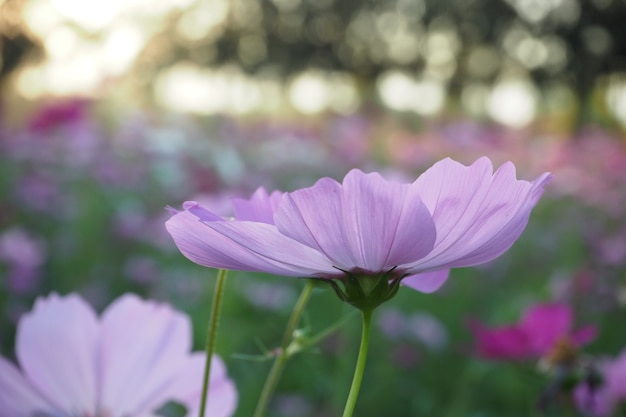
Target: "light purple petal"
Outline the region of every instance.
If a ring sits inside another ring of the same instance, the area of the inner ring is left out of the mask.
[[[48,297],[38,299],[32,312],[25,315],[19,322],[16,338],[16,353],[25,375],[45,398],[49,399],[57,409],[71,415],[95,415],[97,400],[97,356],[99,340],[99,326],[95,312],[81,298],[74,294],[63,297],[53,294]]]
[[[188,317],[174,310],[167,305],[143,300],[134,295],[128,294],[117,299],[104,312],[102,318],[102,339],[101,360],[102,390],[101,403],[113,417],[120,417],[149,412],[162,405],[171,399],[169,388],[172,380],[186,362],[190,353],[191,329]]]
[[[253,270],[289,276],[314,276],[330,274],[337,274],[337,271],[324,255],[315,250],[279,233],[275,226],[262,223],[233,221],[234,222],[217,222],[205,223],[209,227],[228,239],[233,252],[238,250],[238,256],[248,264],[247,270]]]
[[[186,211],[191,213],[201,221],[219,221],[224,220],[221,216],[202,207],[198,202],[194,201],[187,201],[183,203],[183,209]],[[172,214],[177,214],[181,212],[177,212]]]
[[[228,417],[234,414],[237,405],[238,395],[235,385],[228,377],[226,372],[226,368],[222,360],[217,356],[213,356],[210,375],[209,390],[205,415],[213,417]],[[202,383],[206,355],[203,353],[195,353],[190,357],[186,366],[182,368],[178,375],[173,381],[173,398],[185,405],[188,409],[187,416],[193,417],[198,415],[201,401]]]
[[[401,282],[404,285],[421,292],[426,293],[431,293],[436,291],[447,281],[450,270],[448,269],[442,269],[418,274],[405,277]]]
[[[616,407],[626,400],[626,350],[623,350],[621,354],[613,360],[608,360],[600,362],[599,367],[603,380],[601,385],[592,389],[585,383],[581,383],[574,389],[574,398],[578,408],[590,416],[597,417],[614,416]]]
[[[285,196],[275,216],[276,224],[280,232],[322,252],[339,268],[347,270],[358,268],[373,272],[380,272],[402,264],[420,259],[431,250],[435,237],[435,230],[430,214],[421,201],[416,189],[407,184],[388,182],[377,174],[365,174],[358,170],[352,170],[346,176],[342,185],[326,178],[319,181],[312,187],[296,191]]]
[[[0,416],[5,417],[31,417],[37,414],[43,414],[54,410],[54,406],[44,399],[31,384],[12,363],[0,356]]]
[[[557,341],[562,338],[567,337],[571,328],[573,321],[573,315],[571,310],[568,306],[560,304],[544,304],[530,307],[525,313],[520,323],[520,329],[527,334],[529,342],[530,348],[535,354],[546,354],[552,349]]]
[[[235,221],[216,221],[203,223],[192,213],[185,211],[170,218],[166,223],[166,227],[179,249],[187,258],[201,265],[217,268],[274,273],[289,276],[306,276],[321,272],[336,273],[328,261],[318,252],[280,234],[273,225],[262,223]]]
[[[520,199],[516,210],[510,214],[503,210],[499,210],[490,221],[486,221],[472,244],[476,249],[454,262],[453,266],[469,266],[491,261],[505,252],[511,247],[523,232],[528,222],[532,210],[538,199],[538,195],[542,194],[544,186],[551,180],[550,174],[545,174],[531,183],[528,191],[519,196],[511,196],[511,201],[516,198]],[[497,183],[499,170],[497,171],[492,188],[495,195],[505,192],[508,188],[507,183]],[[513,164],[509,165],[513,170]]]
[[[580,410],[586,415],[597,417],[608,417],[613,415],[612,412],[615,405],[615,401],[610,396],[607,391],[601,388],[592,389],[587,383],[582,383],[577,385],[573,391],[573,397],[577,407]]]
[[[609,363],[608,363],[604,373],[606,380],[606,387],[610,396],[617,402],[626,400],[626,349],[624,349],[619,356]]]
[[[362,264],[356,265],[373,272],[384,270],[422,258],[432,250],[436,235],[435,225],[429,212],[422,202],[416,187],[406,184],[385,181],[378,173],[366,174],[358,170],[352,170],[346,176],[343,183],[343,194],[344,220],[353,248],[358,248]]]
[[[542,175],[533,183],[516,179],[514,166],[510,163],[503,164],[492,176],[492,165],[488,158],[482,157],[469,167],[449,159],[442,160],[421,175],[416,181],[422,199],[432,214],[437,228],[437,240],[433,251],[423,259],[413,265],[414,270],[475,265],[489,261],[504,253],[517,239],[525,227],[532,209],[541,194],[543,188],[550,178],[549,174]]]
[[[274,217],[276,226],[281,233],[305,245],[318,250],[322,253],[331,261],[332,265],[345,269],[349,269],[360,264],[360,255],[354,253],[343,219],[343,208],[342,189],[340,184],[329,178],[323,178],[316,182],[314,186],[286,194]]]
[[[235,218],[238,220],[261,222],[270,224],[274,224],[273,216],[282,197],[283,193],[279,191],[275,191],[270,194],[263,188],[259,187],[249,200],[238,198],[232,200],[235,213]]]
[[[600,372],[602,379],[602,383],[598,386],[590,387],[588,382],[583,380],[574,390],[574,399],[579,410],[583,411],[585,415],[596,417],[615,416],[614,412],[616,407],[621,401],[626,400],[626,356],[625,351],[615,360],[601,360],[595,363],[596,369]]]

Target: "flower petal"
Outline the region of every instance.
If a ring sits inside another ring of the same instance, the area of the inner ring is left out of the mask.
[[[510,360],[525,359],[531,356],[528,345],[526,333],[516,326],[506,326],[493,329],[487,328],[479,322],[472,322],[470,327],[474,334],[477,343],[476,347],[477,353],[481,356],[489,359],[504,360]]]
[[[53,294],[46,298],[41,298],[36,301],[33,311],[25,315],[19,322],[16,337],[16,353],[25,375],[43,396],[51,401],[57,409],[71,415],[92,415],[96,414],[97,394],[97,356],[99,340],[99,326],[96,315],[92,308],[74,293],[64,297]]]
[[[234,198],[232,201],[235,213],[235,218],[238,220],[242,220],[260,222],[271,224],[274,224],[273,216],[279,203],[281,200],[283,194],[279,191],[275,191],[268,195],[267,191],[260,186],[252,195],[250,199]]]
[[[608,363],[604,373],[606,381],[606,387],[616,403],[622,401],[626,400],[626,348],[613,360]]]
[[[617,400],[611,395],[604,382],[600,387],[594,386],[584,380],[583,382],[577,385],[573,391],[573,398],[578,409],[586,415],[596,417],[609,417],[614,415],[613,413]]]
[[[54,411],[54,406],[43,398],[32,385],[12,363],[0,356],[0,415],[10,417],[31,417],[35,415],[43,415],[47,412]]]
[[[212,360],[209,387],[205,415],[213,417],[228,417],[234,414],[237,405],[238,395],[235,385],[228,377],[226,372],[226,368],[222,360],[218,356],[214,355]],[[194,353],[189,359],[187,364],[181,371],[173,381],[173,398],[186,406],[188,410],[187,416],[198,416],[201,402],[202,384],[206,355],[203,353]]]
[[[597,336],[597,329],[595,325],[586,325],[577,330],[572,333],[571,337],[572,341],[576,346],[580,346],[585,345],[589,343],[594,340]]]
[[[530,348],[535,354],[544,354],[550,351],[558,340],[564,337],[567,337],[573,322],[573,315],[571,310],[568,306],[561,304],[543,304],[530,307],[524,314],[519,325],[521,330],[527,334]]]
[[[450,270],[448,269],[442,269],[408,276],[402,279],[401,283],[411,288],[424,293],[431,293],[436,291],[447,281]]]
[[[329,178],[322,178],[316,182],[314,186],[286,194],[274,217],[276,226],[281,233],[305,245],[320,251],[331,261],[332,265],[345,269],[350,269],[359,264],[361,258],[355,257],[343,221],[343,205],[341,184]]]
[[[262,223],[233,221],[204,223],[222,236],[227,238],[232,251],[237,253],[238,257],[247,263],[246,270],[266,272],[289,276],[314,276],[330,274],[337,274],[337,271],[323,254],[290,238],[285,236],[278,231],[275,226]]]
[[[143,300],[133,294],[127,294],[114,301],[104,312],[102,318],[102,343],[100,369],[102,377],[102,406],[114,417],[128,416],[152,411],[171,399],[168,389],[172,379],[186,363],[191,347],[191,327],[188,317],[174,310],[167,305]]]
[[[517,239],[525,227],[532,209],[550,178],[549,174],[544,174],[532,183],[516,179],[514,166],[510,163],[503,164],[492,176],[492,165],[488,158],[481,158],[468,167],[449,159],[442,160],[421,175],[416,181],[422,199],[432,214],[437,228],[437,239],[433,251],[422,260],[413,265],[416,271],[438,267],[449,267],[470,266],[490,261],[505,252]]]
[[[166,227],[181,252],[192,261],[202,265],[217,268],[274,273],[289,276],[306,276],[321,272],[336,273],[328,261],[318,252],[280,234],[273,225],[262,223],[239,221],[209,221],[202,223],[191,211],[182,211],[166,221]]]
[[[422,258],[432,250],[436,235],[435,225],[428,210],[422,202],[416,187],[410,185],[385,181],[378,173],[366,174],[358,170],[351,170],[343,181],[344,219],[353,247],[359,247],[364,269],[375,272],[384,270]]]
[[[317,249],[326,255],[336,267],[347,270],[357,268],[373,272],[380,272],[405,263],[415,261],[430,252],[435,238],[435,228],[429,212],[423,204],[416,189],[407,184],[387,182],[378,174],[365,174],[358,170],[352,170],[346,176],[342,185],[327,178],[318,181],[314,186],[287,194],[277,211],[275,217],[276,225],[280,232],[306,245]]]

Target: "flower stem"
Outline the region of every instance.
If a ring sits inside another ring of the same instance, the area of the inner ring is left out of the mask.
[[[254,412],[254,417],[262,417],[264,416],[271,397],[280,378],[285,365],[290,356],[289,347],[292,341],[294,332],[314,287],[314,280],[308,280],[296,303],[286,326],[279,352],[275,359],[265,382]]]
[[[217,279],[215,286],[213,298],[211,314],[209,322],[206,344],[206,351],[207,355],[204,373],[201,403],[199,417],[204,417],[209,387],[211,362],[214,350],[218,324],[225,283],[228,270],[223,269],[219,269]]]
[[[365,309],[361,310],[362,316],[362,333],[357,362],[348,398],[343,413],[342,417],[352,417],[353,411],[355,407],[359,392],[364,372],[367,356],[371,324],[372,309]]]

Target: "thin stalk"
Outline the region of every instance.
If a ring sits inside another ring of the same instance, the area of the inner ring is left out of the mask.
[[[228,271],[224,269],[219,269],[217,279],[215,286],[211,314],[209,322],[206,344],[206,350],[207,356],[203,379],[203,384],[201,402],[199,417],[204,417],[208,395],[210,375],[211,361],[214,350],[220,311],[222,302],[227,273]]]
[[[279,352],[274,361],[263,387],[261,394],[257,403],[253,417],[264,417],[269,401],[282,374],[285,365],[290,355],[288,349],[292,341],[294,332],[314,287],[314,280],[308,280],[296,303],[286,326]]]
[[[352,417],[353,411],[355,407],[359,392],[364,372],[367,356],[369,342],[371,323],[372,310],[362,310],[362,333],[360,346],[355,370],[350,390],[342,417]]]
[[[328,327],[319,333],[312,337],[305,340],[301,345],[302,350],[309,347],[315,345],[327,337],[338,329],[343,326],[355,316],[351,313],[356,313],[357,311],[356,309],[349,314],[345,315],[341,320]]]

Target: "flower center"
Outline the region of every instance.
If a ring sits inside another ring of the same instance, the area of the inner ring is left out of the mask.
[[[578,358],[578,350],[574,344],[567,337],[563,337],[558,340],[544,358],[547,364],[553,366],[565,365],[566,366],[574,364]]]

